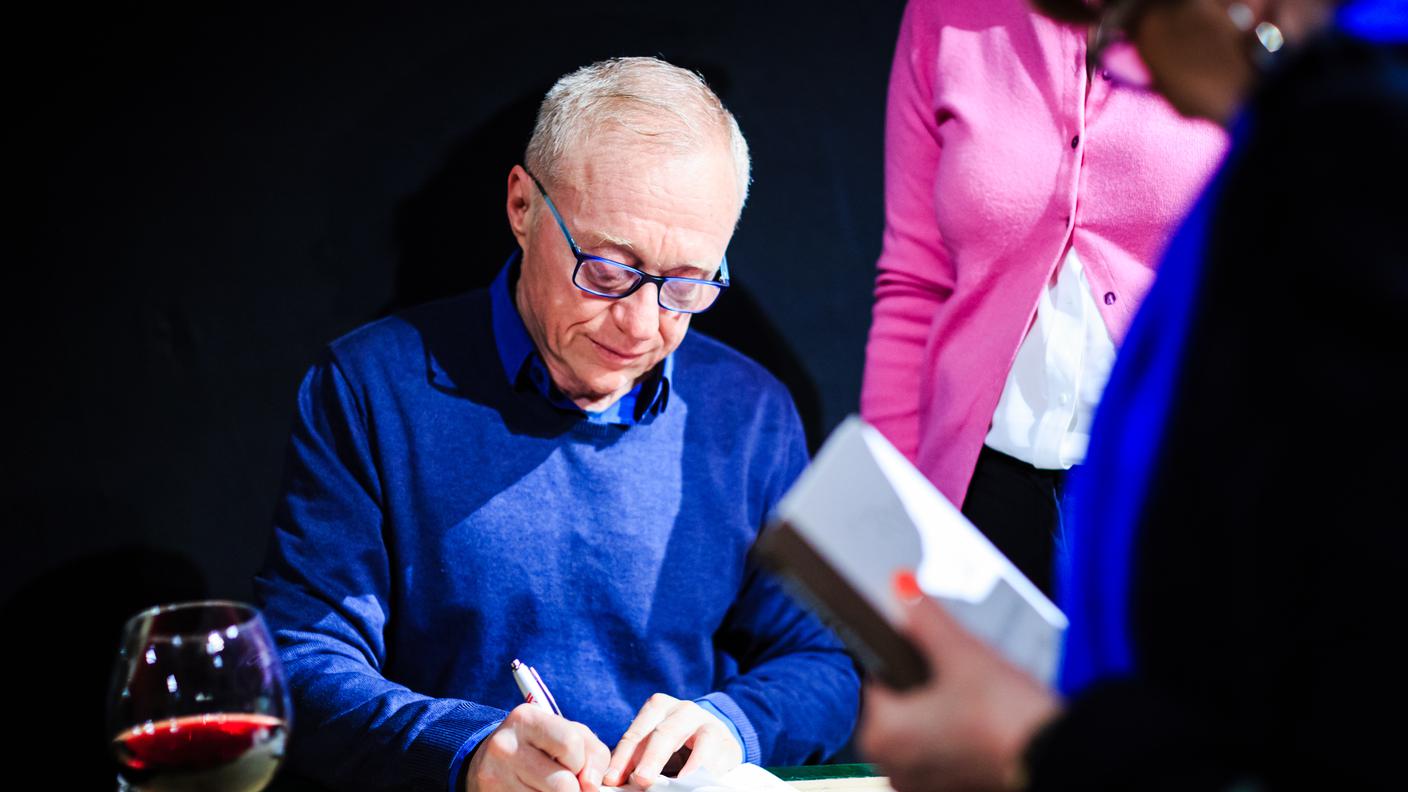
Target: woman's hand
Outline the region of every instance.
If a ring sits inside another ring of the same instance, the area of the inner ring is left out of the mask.
[[[931,678],[924,686],[900,693],[873,683],[867,685],[859,741],[860,750],[887,773],[896,792],[947,792],[951,790],[1009,790],[1023,787],[1022,753],[1035,733],[1061,711],[1058,695],[1010,663],[982,641],[965,630],[940,604],[922,594],[911,572],[896,576],[896,589],[906,609],[906,631],[929,663]]]

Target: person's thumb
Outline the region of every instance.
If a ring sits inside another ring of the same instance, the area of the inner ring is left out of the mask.
[[[586,761],[578,777],[583,792],[597,792],[600,788],[611,758],[610,751],[588,727],[582,726],[587,736],[587,744]]]
[[[901,604],[906,622],[903,628],[919,649],[934,665],[942,665],[942,658],[956,650],[966,647],[977,639],[964,629],[941,603],[922,592],[912,571],[905,570],[895,574],[893,582],[895,592]]]

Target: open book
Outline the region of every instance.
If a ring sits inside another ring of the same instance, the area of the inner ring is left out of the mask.
[[[1053,681],[1067,619],[1028,579],[874,428],[853,415],[839,426],[781,502],[755,548],[755,556],[793,592],[827,620],[871,674],[898,690],[923,682],[929,674],[924,659],[896,627],[902,622],[901,606],[891,586],[896,571],[913,569],[922,590],[941,601],[965,628],[987,641],[1009,660],[1046,683]]]

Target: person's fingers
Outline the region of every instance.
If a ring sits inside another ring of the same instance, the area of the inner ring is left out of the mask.
[[[982,646],[981,641],[964,628],[938,601],[924,594],[919,587],[913,572],[903,570],[895,575],[893,583],[895,592],[903,608],[906,622],[904,630],[914,639],[920,650],[930,662],[931,673],[942,673],[941,667],[943,658],[955,652],[967,650],[977,646]]]
[[[588,740],[577,724],[534,705],[525,704],[518,707],[510,713],[510,717],[515,719],[515,729],[521,742],[535,748],[550,757],[573,776],[581,772],[587,764]]]
[[[902,767],[887,769],[890,788],[897,792],[942,792],[942,790],[962,790],[966,788],[961,780],[949,777],[943,766],[932,767],[921,763],[912,768]]]
[[[603,783],[615,786],[624,783],[632,769],[636,766],[639,755],[643,747],[643,742],[667,716],[678,700],[664,694],[655,694],[645,702],[611,754],[610,761],[603,779]]]
[[[715,729],[710,726],[702,726],[687,743],[690,750],[689,757],[676,775],[683,778],[696,770],[704,770],[714,774],[720,774],[729,770],[741,762],[741,748],[728,730],[720,723],[720,729]]]
[[[685,744],[670,757],[661,771],[660,776],[673,778],[677,777],[688,759],[692,754],[689,744],[688,738]]]
[[[640,778],[642,782],[652,783],[657,780],[669,760],[702,725],[701,718],[713,717],[692,702],[680,702],[645,740],[632,774],[633,778]]]
[[[623,743],[618,745],[612,755],[611,763],[603,779],[604,784],[614,786],[624,785],[630,777],[631,772],[638,763],[639,757],[645,746],[644,736],[633,736],[629,744]]]
[[[578,730],[583,733],[587,753],[585,765],[577,776],[582,792],[598,792],[611,759],[610,749],[587,727],[583,724],[577,723]]]
[[[856,737],[857,747],[867,761],[882,763],[887,761],[895,744],[895,731],[900,727],[900,695],[875,682],[867,682],[864,691],[860,722]]]
[[[536,792],[581,792],[577,776],[557,760],[536,747],[526,744],[521,744],[513,759],[514,777],[520,785]]]
[[[492,790],[503,792],[527,792],[519,783],[512,769],[513,757],[518,748],[517,738],[510,724],[507,728],[502,725],[486,738],[474,753],[466,777],[466,792],[488,792]]]

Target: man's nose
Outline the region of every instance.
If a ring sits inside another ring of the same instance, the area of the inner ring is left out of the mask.
[[[634,293],[627,297],[616,300],[612,308],[614,319],[619,328],[632,339],[643,341],[658,335],[661,309],[658,303],[658,286],[653,283],[646,283]]]

